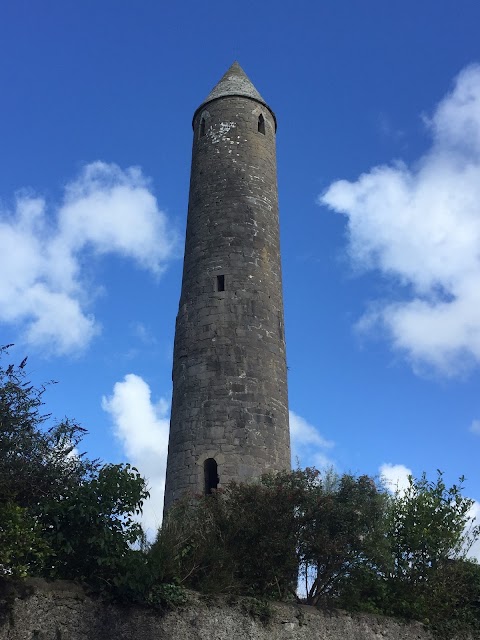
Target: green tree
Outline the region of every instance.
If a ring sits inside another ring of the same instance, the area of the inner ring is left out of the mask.
[[[212,496],[187,497],[173,507],[159,534],[151,553],[161,571],[161,580],[210,593],[215,591],[251,596],[262,599],[286,599],[295,593],[299,573],[307,603],[367,611],[418,620],[428,624],[438,638],[462,637],[480,632],[480,566],[466,559],[467,548],[479,535],[479,528],[471,526],[469,511],[473,502],[462,495],[462,482],[447,488],[440,473],[433,483],[423,476],[418,480],[411,478],[408,490],[393,496],[367,476],[338,475],[332,472],[321,473],[313,468],[268,475],[248,485],[232,483]]]
[[[316,481],[309,484],[299,508],[301,525],[298,545],[300,573],[304,581],[307,603],[315,605],[330,602],[339,596],[342,582],[360,568],[369,569],[376,563],[384,543],[384,533],[383,524],[386,502],[384,493],[377,486],[373,479],[364,475],[357,478],[349,474],[338,476],[331,472],[323,475],[317,472]]]
[[[86,430],[68,419],[50,426],[50,416],[42,411],[45,386],[37,387],[27,379],[25,358],[18,367],[0,365],[0,575],[13,576],[35,575],[60,578],[76,578],[99,588],[114,588],[119,586],[138,554],[131,546],[142,541],[143,533],[135,518],[140,513],[143,501],[148,495],[144,481],[137,470],[128,465],[103,465],[79,453],[77,449]],[[6,346],[0,352],[5,357]]]
[[[95,473],[64,494],[61,500],[47,500],[43,502],[42,511],[37,516],[42,525],[45,539],[53,551],[50,561],[51,568],[45,567],[44,571],[49,577],[75,579],[103,589],[114,588],[124,583],[123,576],[128,573],[132,556],[139,556],[133,547],[144,539],[142,529],[135,517],[139,515],[142,503],[147,494],[144,481],[136,469],[128,465],[118,465],[104,464]]]
[[[381,525],[385,499],[370,478],[363,476],[357,479],[349,475],[339,477],[331,472],[323,474],[313,468],[265,475],[258,481],[248,484],[231,483],[215,495],[196,498],[188,497],[173,507],[151,553],[167,558],[177,564],[170,569],[187,586],[204,591],[226,591],[258,597],[284,599],[296,595],[299,568],[307,586],[307,601],[312,604],[332,599],[343,576],[352,571],[354,566],[368,563],[375,554],[374,548],[383,542]]]
[[[447,488],[442,474],[439,470],[435,481],[429,481],[424,473],[419,480],[409,476],[409,484],[404,492],[397,491],[389,507],[387,533],[390,543],[393,563],[390,574],[399,582],[407,584],[408,588],[426,584],[432,571],[452,560],[464,559],[480,531],[480,527],[472,527],[472,519],[469,513],[474,502],[462,495],[464,477],[460,478],[459,483]]]
[[[223,498],[226,506],[225,529],[225,544],[230,554],[234,577],[243,594],[265,598],[283,599],[294,596],[296,589],[298,566],[296,549],[298,540],[298,520],[296,516],[296,507],[304,490],[305,472],[295,471],[290,473],[283,472],[273,475],[264,475],[258,483],[244,484],[232,483],[227,487]]]
[[[16,578],[22,578],[42,571],[46,560],[51,554],[51,549],[43,537],[41,527],[36,519],[30,515],[26,509],[9,502],[0,504],[0,577],[5,576]]]
[[[402,493],[397,491],[390,503],[387,522],[387,537],[391,556],[385,575],[387,590],[385,602],[385,613],[416,619],[427,623],[437,630],[437,635],[453,633],[452,625],[455,620],[457,634],[464,627],[469,630],[480,621],[479,609],[480,595],[479,566],[468,560],[467,555],[471,545],[480,536],[480,526],[474,526],[470,512],[473,501],[462,495],[464,478],[460,478],[458,484],[447,487],[439,470],[436,481],[429,481],[424,473],[418,480],[410,476],[408,488]]]
[[[73,455],[86,430],[70,419],[49,426],[51,416],[43,411],[43,397],[47,386],[35,387],[28,379],[25,368],[27,361],[26,357],[17,368],[11,364],[5,369],[0,362],[0,503],[13,502],[23,507],[31,507],[43,501],[45,497],[58,498],[64,493],[66,487],[72,487],[89,475],[96,472],[98,465],[96,461],[89,461],[82,455]],[[6,356],[9,345],[0,349],[0,356]]]

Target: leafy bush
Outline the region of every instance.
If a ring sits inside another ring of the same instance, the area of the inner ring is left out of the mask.
[[[213,496],[193,498],[186,496],[173,505],[150,551],[150,561],[155,563],[159,570],[158,578],[162,581],[177,584],[206,593],[226,593],[236,591],[235,584],[233,558],[229,552],[227,539],[228,529],[225,504],[222,493]]]
[[[460,478],[458,484],[447,487],[443,479],[443,474],[439,471],[435,481],[429,481],[424,474],[420,479],[409,478],[409,485],[404,493],[397,493],[390,502],[386,524],[386,532],[390,555],[385,577],[388,587],[384,608],[386,613],[422,621],[436,629],[438,635],[459,632],[463,626],[471,630],[475,624],[480,626],[480,567],[465,558],[472,543],[480,535],[480,527],[473,526],[469,514],[473,501],[462,495],[464,478]]]
[[[309,483],[303,495],[299,510],[301,523],[298,545],[300,572],[304,582],[307,603],[315,605],[321,602],[327,603],[337,596],[339,586],[344,578],[361,567],[371,567],[377,558],[383,545],[383,528],[382,524],[386,501],[386,496],[368,476],[354,477],[346,473],[339,477],[331,472],[323,476],[318,472],[311,469],[310,474],[316,474],[315,481]]]
[[[0,367],[0,575],[20,577],[30,575],[54,578],[74,578],[101,589],[113,589],[138,554],[131,547],[143,539],[141,527],[133,518],[140,513],[144,498],[148,496],[144,482],[137,470],[128,465],[105,465],[90,460],[76,451],[86,430],[68,419],[49,427],[50,415],[42,413],[45,386],[37,388],[28,381],[25,371],[26,359],[18,366]],[[0,351],[5,356],[6,347]]]
[[[459,479],[460,484],[447,488],[444,482],[442,473],[438,472],[436,482],[429,481],[424,474],[419,480],[409,477],[409,484],[404,493],[397,492],[390,502],[387,523],[387,530],[392,558],[391,574],[398,582],[405,583],[409,588],[427,583],[432,572],[450,560],[463,559],[470,547],[472,542],[479,534],[480,528],[476,527],[469,531],[470,518],[469,513],[473,501],[462,496],[464,478]]]
[[[9,502],[0,505],[0,577],[7,576],[14,578],[22,578],[43,567],[46,559],[51,555],[51,550],[48,544],[42,537],[42,532],[39,523],[28,513],[26,509]]]
[[[462,483],[446,488],[441,473],[433,483],[424,476],[418,480],[411,479],[407,492],[392,496],[367,476],[338,475],[308,469],[263,476],[259,481],[245,485],[233,483],[211,496],[188,496],[174,505],[150,552],[161,569],[160,579],[208,593],[220,592],[248,596],[262,602],[271,599],[287,599],[296,593],[298,576],[307,603],[397,616],[425,622],[441,638],[477,631],[480,626],[480,567],[464,557],[469,545],[479,534],[478,528],[469,528],[469,510],[473,502],[462,496]]]
[[[223,521],[224,556],[228,553],[237,590],[242,594],[263,598],[285,599],[295,594],[298,569],[296,550],[298,531],[298,523],[295,512],[295,508],[301,488],[299,473],[280,473],[274,476],[264,476],[259,483],[243,485],[235,483],[230,484],[221,498],[224,504],[225,515]]]
[[[429,625],[440,639],[480,634],[480,566],[466,558],[468,547],[480,536],[480,528],[472,525],[469,514],[473,502],[462,495],[463,481],[447,488],[440,471],[435,482],[411,478],[407,490],[392,496],[367,476],[340,475],[309,469],[267,475],[249,484],[232,483],[210,496],[187,496],[172,507],[150,550],[137,519],[148,492],[139,472],[129,465],[102,464],[77,452],[85,430],[69,419],[51,425],[50,416],[42,413],[45,386],[37,388],[27,380],[24,359],[19,366],[0,367],[0,578],[34,576],[75,579],[108,596],[162,609],[183,605],[186,600],[185,586],[206,593],[225,593],[249,598],[249,612],[268,621],[268,600],[295,598],[299,575],[308,603],[374,612],[419,620]]]
[[[341,583],[336,604],[347,609],[368,611],[424,622],[440,638],[461,637],[480,632],[480,566],[465,557],[470,546],[479,534],[479,528],[471,525],[469,511],[473,501],[462,495],[462,479],[451,487],[445,485],[443,475],[439,472],[435,481],[429,481],[424,474],[420,479],[410,478],[406,491],[387,498],[383,522],[383,547],[377,547],[378,553],[374,561],[356,567]]]
[[[51,568],[44,567],[48,577],[75,579],[103,588],[110,585],[117,586],[118,577],[125,573],[130,557],[135,553],[131,547],[142,540],[142,529],[134,517],[140,513],[141,503],[147,494],[144,487],[144,482],[137,470],[128,465],[116,465],[106,464],[99,467],[96,473],[68,491],[60,501],[44,501],[43,512],[37,516],[43,526],[44,536],[55,553],[49,558]]]
[[[262,476],[259,482],[248,484],[231,483],[223,490],[213,495],[196,498],[188,497],[174,505],[152,549],[152,555],[170,564],[170,574],[163,577],[170,579],[176,575],[182,584],[205,592],[226,591],[255,597],[283,599],[295,597],[299,568],[307,586],[307,601],[315,605],[334,591],[342,576],[357,563],[366,563],[367,551],[373,558],[375,543],[382,539],[381,522],[385,499],[370,479],[364,476],[358,479],[346,475],[339,478],[332,473],[322,476],[315,468]]]

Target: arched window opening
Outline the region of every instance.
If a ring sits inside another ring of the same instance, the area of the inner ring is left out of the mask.
[[[265,120],[263,114],[260,114],[258,118],[258,132],[264,135],[265,135]]]
[[[218,467],[216,461],[212,458],[207,458],[204,463],[204,483],[205,495],[211,495],[213,491],[217,489],[219,482],[218,471]]]
[[[205,118],[203,118],[201,119],[200,128],[200,137],[206,136],[205,135],[205,129],[206,125]]]

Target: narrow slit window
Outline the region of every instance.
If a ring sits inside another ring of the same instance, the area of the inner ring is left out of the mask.
[[[282,318],[280,314],[279,313],[278,320],[279,336],[281,340],[284,340],[284,331]]]
[[[219,483],[218,470],[218,466],[214,458],[207,458],[204,463],[204,485],[205,495],[211,495],[213,491],[217,489]]]
[[[265,120],[263,114],[260,114],[258,118],[258,132],[264,135],[265,135]]]
[[[205,135],[205,129],[206,125],[205,118],[203,118],[201,119],[200,128],[200,137],[206,136]]]
[[[221,292],[225,291],[225,276],[223,275],[218,275],[216,278],[216,288],[217,292]]]

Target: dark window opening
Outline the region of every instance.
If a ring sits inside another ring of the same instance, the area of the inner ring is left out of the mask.
[[[260,114],[260,115],[258,118],[258,132],[264,135],[265,135],[265,120],[262,114]]]
[[[214,458],[207,458],[204,463],[204,481],[205,495],[211,495],[213,491],[217,489],[219,483],[218,470],[218,466]]]
[[[205,129],[206,125],[205,118],[203,118],[201,119],[200,128],[200,137],[203,137],[205,134]]]
[[[216,281],[216,288],[218,292],[222,292],[225,291],[225,276],[223,275],[218,275]]]

